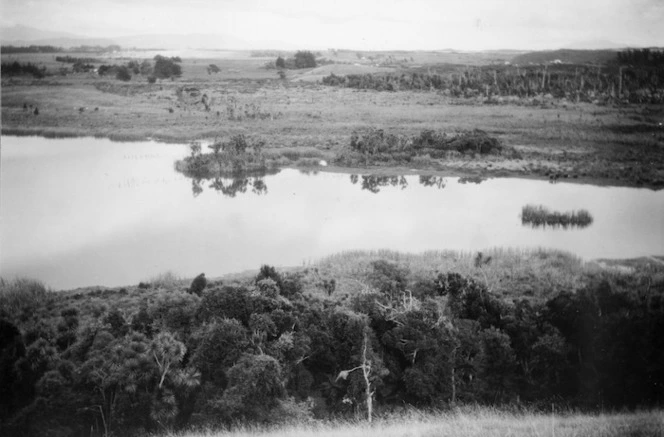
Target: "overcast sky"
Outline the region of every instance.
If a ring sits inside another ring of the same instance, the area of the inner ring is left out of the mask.
[[[525,49],[551,49],[585,44],[610,43],[634,46],[664,46],[664,0],[357,0],[188,0],[1,0],[0,20],[1,26],[24,25],[52,31],[62,31],[93,37],[114,37],[139,34],[166,33],[174,34],[197,33],[223,34],[249,43],[273,41],[272,48],[278,48],[280,43],[311,48],[397,49],[497,49],[502,48]]]

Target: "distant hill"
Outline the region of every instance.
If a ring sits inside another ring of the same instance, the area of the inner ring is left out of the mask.
[[[538,51],[517,55],[511,59],[511,63],[520,65],[552,63],[558,61],[563,63],[580,64],[606,64],[615,61],[618,49],[590,50],[561,49],[550,51]]]

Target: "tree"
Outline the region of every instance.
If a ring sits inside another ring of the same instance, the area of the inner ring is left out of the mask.
[[[295,67],[299,69],[304,68],[314,68],[317,66],[315,56],[312,52],[308,51],[299,51],[295,54],[294,59]]]
[[[279,400],[284,398],[285,391],[279,362],[273,357],[266,355],[244,355],[228,372],[228,387],[218,404],[230,418],[251,419],[260,420],[266,417],[270,411],[279,405]]]
[[[337,377],[337,380],[341,379],[346,380],[350,373],[356,370],[361,370],[365,385],[365,400],[367,408],[367,418],[369,423],[372,423],[373,405],[373,397],[376,390],[372,390],[372,386],[370,378],[372,371],[372,363],[367,354],[369,340],[368,339],[368,327],[365,328],[362,350],[361,364],[348,370],[342,370]]]
[[[485,396],[485,400],[492,402],[499,402],[504,400],[504,397],[508,396],[513,385],[513,376],[516,363],[516,359],[513,351],[510,345],[510,339],[508,335],[501,331],[493,327],[482,331],[481,336],[482,351],[480,356],[479,369],[479,378],[483,387],[483,391]]]
[[[158,78],[163,79],[168,78],[177,77],[181,76],[182,72],[181,66],[177,64],[177,58],[169,58],[158,55],[154,58],[155,63],[153,70],[153,74]]]
[[[276,61],[275,64],[277,68],[281,69],[285,69],[286,67],[285,59],[280,56],[279,56]]]
[[[200,296],[207,285],[207,280],[204,273],[202,273],[196,277],[192,282],[189,288],[189,293],[192,293],[197,295]]]

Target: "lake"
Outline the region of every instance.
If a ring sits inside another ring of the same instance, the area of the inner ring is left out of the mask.
[[[57,290],[94,285],[114,286],[135,284],[169,270],[187,278],[205,272],[208,277],[257,268],[266,263],[277,266],[299,266],[344,250],[387,248],[411,253],[434,249],[482,250],[496,246],[528,248],[541,247],[566,250],[584,258],[621,258],[664,254],[664,191],[507,178],[481,180],[411,176],[387,178],[326,172],[309,173],[288,169],[260,178],[195,182],[174,171],[174,161],[188,155],[188,146],[148,142],[116,143],[101,138],[53,139],[2,136],[0,190],[0,273],[3,277],[26,276],[38,279]],[[595,220],[587,228],[535,228],[521,225],[521,208],[528,203],[560,211],[587,209]]]

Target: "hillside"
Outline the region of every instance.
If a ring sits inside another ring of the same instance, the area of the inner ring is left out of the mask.
[[[521,54],[516,56],[511,59],[512,64],[526,65],[531,64],[542,64],[553,63],[557,61],[568,64],[608,64],[614,62],[617,54],[618,50],[583,50],[561,49],[550,51],[538,51]]]
[[[283,273],[264,265],[255,276],[208,281],[201,275],[191,283],[166,274],[130,287],[50,292],[39,282],[23,279],[0,281],[0,386],[7,387],[0,412],[0,435],[42,435],[57,428],[59,435],[144,435],[174,429],[204,429],[208,435],[234,424],[318,424],[330,419],[385,417],[410,405],[427,411],[459,411],[455,408],[476,405],[503,408],[518,404],[521,409],[580,408],[585,410],[657,406],[664,395],[661,303],[664,299],[664,270],[659,260],[629,261],[630,268],[584,264],[566,254],[544,251],[514,252],[494,251],[476,255],[447,252],[413,255],[390,252],[352,252],[330,257],[311,267]],[[500,282],[511,291],[510,283],[522,283],[520,294],[496,293]],[[551,294],[540,291],[555,283]],[[513,428],[519,417],[506,421]]]

